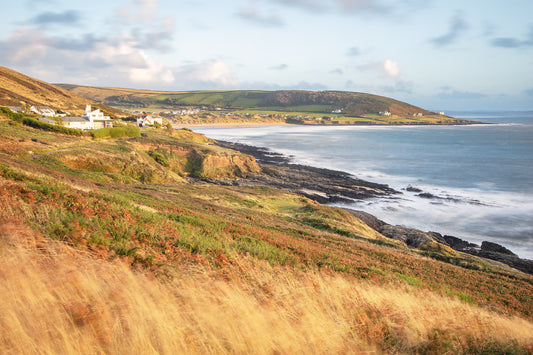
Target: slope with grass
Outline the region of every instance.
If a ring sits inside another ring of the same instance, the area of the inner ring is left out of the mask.
[[[272,116],[280,114],[288,116],[305,116],[311,118],[309,122],[293,119],[290,123],[317,124],[316,118],[328,117],[328,121],[320,121],[321,124],[466,124],[471,122],[433,113],[421,108],[387,97],[363,93],[335,91],[303,91],[299,90],[269,91],[246,90],[236,91],[214,91],[170,92],[94,87],[59,84],[58,85],[77,94],[113,107],[132,108],[149,111],[168,110],[173,110],[185,107],[203,107],[209,110],[223,110],[252,115],[247,120],[256,120],[255,115]],[[380,112],[390,112],[390,116],[380,115]],[[218,116],[218,121],[223,122]]]
[[[258,169],[254,159],[214,145],[210,139],[188,130],[144,130],[140,137],[94,139],[89,134],[79,137],[28,127],[6,117],[0,117],[0,293],[5,296],[0,308],[0,352],[83,353],[92,348],[94,352],[241,353],[374,352],[401,353],[525,353],[533,350],[533,277],[474,257],[448,250],[445,258],[430,258],[426,253],[385,237],[345,210],[324,206],[299,195],[265,187],[223,186],[209,183],[208,177],[244,178]]]
[[[0,106],[17,106],[23,109],[29,109],[29,106],[47,106],[55,110],[60,110],[65,112],[69,112],[73,115],[82,115],[87,104],[96,105],[94,101],[70,92],[64,89],[25,75],[11,69],[0,66]],[[126,116],[122,111],[106,106],[97,104],[103,111],[114,116]]]

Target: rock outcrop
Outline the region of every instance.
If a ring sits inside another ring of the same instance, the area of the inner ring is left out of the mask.
[[[358,179],[345,172],[289,163],[289,159],[281,155],[272,153],[265,149],[241,144],[220,141],[216,143],[221,147],[232,149],[254,157],[262,168],[260,174],[248,174],[245,180],[234,181],[231,183],[243,186],[265,185],[278,188],[303,195],[320,203],[348,203],[362,199],[399,193],[387,185],[374,183]],[[227,180],[220,183],[228,184]]]
[[[409,228],[402,226],[395,226],[386,224],[380,227],[378,231],[385,236],[392,239],[399,240],[405,243],[408,247],[415,248],[419,248],[430,241],[440,243],[446,245],[446,241],[436,233],[427,233],[413,228]]]
[[[202,158],[200,175],[203,177],[216,177],[220,176],[229,177],[243,177],[251,173],[259,173],[261,169],[254,158],[250,156],[239,154],[225,154],[209,153],[204,157]]]

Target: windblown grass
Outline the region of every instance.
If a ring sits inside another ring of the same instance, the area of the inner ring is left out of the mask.
[[[222,272],[199,267],[183,269],[170,280],[159,280],[148,274],[135,271],[119,260],[111,263],[96,259],[61,243],[42,239],[16,221],[0,225],[0,293],[3,299],[0,305],[0,352],[4,354],[38,353],[42,354],[123,353],[251,354],[346,353],[384,352],[417,353],[524,352],[533,349],[533,323],[522,319],[507,317],[426,291],[397,287],[379,287],[339,274],[297,271],[242,257],[240,263]]]
[[[214,153],[210,140],[185,130],[175,136],[152,134],[137,138],[95,141],[0,123],[0,267],[0,353],[14,354],[25,353],[307,353],[521,353],[532,351],[533,277],[522,273],[488,264],[480,259],[458,253],[446,256],[446,262],[429,258],[388,239],[342,209],[324,206],[303,197],[271,188],[223,186],[203,182],[179,183],[170,179],[122,182],[112,176],[126,176],[120,163],[143,164],[162,172],[169,170],[147,152],[160,152],[172,164],[173,155],[185,148]],[[44,155],[36,157],[26,151],[38,151]]]

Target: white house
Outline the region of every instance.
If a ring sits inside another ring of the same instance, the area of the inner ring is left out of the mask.
[[[142,127],[152,126],[156,123],[160,124],[161,125],[163,124],[162,119],[159,115],[146,114],[142,114],[138,116],[137,124]]]
[[[31,106],[30,108],[30,112],[33,113],[44,116],[45,117],[54,117],[56,113],[55,112],[53,109],[47,106],[41,106],[35,107],[37,106]]]
[[[7,106],[7,108],[9,108],[12,112],[17,113],[19,112],[23,112],[23,109],[21,107],[17,106]]]
[[[85,130],[96,129],[108,127],[112,127],[112,119],[108,116],[104,116],[103,112],[99,109],[92,111],[91,109],[91,105],[86,105],[85,113],[84,113],[83,117],[63,117],[62,120],[64,127],[75,128]]]

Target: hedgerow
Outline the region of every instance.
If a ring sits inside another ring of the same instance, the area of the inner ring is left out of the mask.
[[[20,122],[25,125],[38,129],[70,135],[77,136],[83,135],[82,130],[46,123],[38,120],[37,118],[25,115],[26,114],[12,112],[10,109],[3,107],[0,110],[2,114],[15,121]]]

